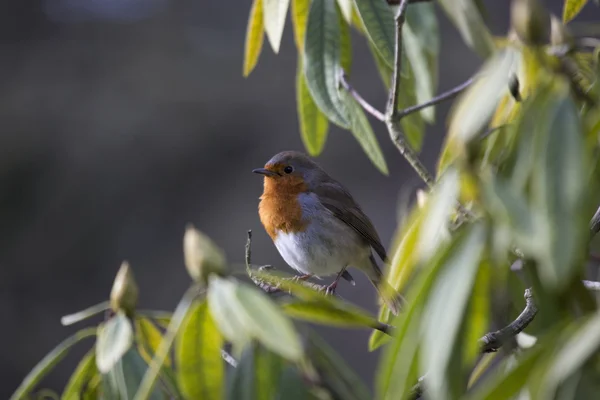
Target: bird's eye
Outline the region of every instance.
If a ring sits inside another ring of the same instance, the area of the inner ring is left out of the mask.
[[[291,166],[287,166],[284,168],[284,172],[287,174],[289,174],[293,172],[293,167]]]

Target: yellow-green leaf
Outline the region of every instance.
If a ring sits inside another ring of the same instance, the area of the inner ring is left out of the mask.
[[[352,54],[352,48],[350,32],[350,27],[345,20],[339,8],[338,10],[340,29],[340,64],[345,73],[349,75],[351,74]]]
[[[327,117],[322,113],[316,105],[307,86],[305,76],[303,72],[302,59],[298,56],[298,64],[296,78],[296,93],[297,111],[301,136],[304,145],[310,155],[315,156],[319,155],[322,151],[327,139],[329,124]]]
[[[278,54],[285,24],[287,12],[290,0],[262,0],[263,2],[264,23],[265,31],[274,52]]]
[[[95,364],[95,352],[92,348],[80,361],[75,371],[71,376],[61,396],[61,400],[87,400],[87,398],[82,395],[89,384],[93,377],[99,374]]]
[[[342,12],[345,21],[350,24],[352,22],[353,6],[353,0],[337,0],[339,6]]]
[[[297,49],[298,49],[299,56],[300,58],[304,51],[304,44],[306,32],[306,29],[311,0],[292,0],[292,20],[294,31],[294,36]]]
[[[221,348],[223,344],[223,339],[214,322],[208,308],[208,303],[204,301],[197,301],[191,308],[182,324],[180,333],[175,343],[176,369],[178,383],[181,391],[187,399],[221,399],[223,394],[224,367],[221,355]]]
[[[563,13],[563,22],[566,23],[570,21],[576,17],[587,3],[589,0],[565,0],[564,4]]]
[[[261,52],[264,39],[264,33],[263,10],[262,0],[254,0],[250,12],[246,34],[245,49],[243,75],[246,77],[252,72],[258,61]]]
[[[147,317],[136,317],[135,322],[138,349],[143,359],[149,363],[154,355],[163,337],[162,333],[159,330]],[[165,366],[170,366],[172,361],[168,358],[165,362]]]

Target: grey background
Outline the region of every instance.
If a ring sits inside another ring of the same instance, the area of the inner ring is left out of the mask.
[[[0,4],[0,119],[3,128],[0,137],[0,333],[0,398],[7,398],[24,376],[56,343],[80,327],[61,327],[59,317],[106,299],[121,260],[130,260],[141,288],[141,307],[172,310],[189,282],[182,260],[181,241],[185,224],[191,221],[221,245],[236,268],[241,268],[246,229],[254,230],[254,261],[286,268],[256,216],[262,180],[250,172],[280,150],[302,150],[297,124],[294,87],[296,56],[289,20],[279,56],[274,56],[266,41],[259,65],[248,79],[241,78],[243,46],[250,1],[152,0],[19,0]],[[395,231],[398,201],[420,186],[419,180],[392,145],[382,124],[373,123],[391,170],[389,178],[377,173],[348,132],[332,127],[325,150],[318,160],[331,174],[346,185],[372,219],[386,246]],[[440,90],[448,89],[468,78],[481,62],[462,43],[456,31],[441,14],[442,42],[440,61]],[[321,329],[327,339],[364,378],[370,381],[379,355],[366,351],[368,331]],[[353,83],[366,98],[381,109],[385,103],[385,94],[363,38],[354,35]],[[428,127],[423,159],[432,168],[443,136],[448,103],[439,107],[436,126]],[[358,271],[356,288],[342,282],[339,294],[375,312],[375,292]],[[487,1],[491,27],[496,35],[505,33],[508,22],[508,2]],[[44,384],[59,390],[86,346],[81,347],[66,359]],[[598,10],[590,4],[578,21],[597,21]],[[561,1],[546,1],[559,16]]]

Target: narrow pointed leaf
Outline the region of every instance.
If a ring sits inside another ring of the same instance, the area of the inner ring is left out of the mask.
[[[339,92],[342,97],[350,119],[351,125],[351,131],[372,163],[385,175],[389,174],[388,168],[384,157],[376,137],[368,120],[363,110],[350,93],[342,88]]]
[[[96,361],[99,371],[104,374],[111,370],[115,364],[129,349],[133,342],[133,329],[130,321],[122,311],[119,311],[109,320],[98,328],[98,337],[96,347]]]
[[[136,317],[135,321],[136,343],[140,354],[145,361],[149,363],[153,357],[163,338],[163,334],[151,320],[146,317]],[[168,358],[165,362],[165,366],[170,366],[172,361]]]
[[[274,353],[266,349],[258,343],[254,342],[246,347],[240,359],[238,366],[233,372],[228,384],[227,393],[227,399],[234,400],[270,400],[275,399],[280,390],[279,386],[284,366],[284,360]]]
[[[307,85],[317,106],[332,122],[344,128],[348,129],[350,125],[344,105],[338,94],[338,79],[341,67],[340,55],[341,33],[336,3],[330,0],[313,0],[308,19],[305,47],[304,67]]]
[[[176,369],[180,389],[186,398],[195,399],[218,399],[222,398],[225,371],[221,354],[223,339],[214,322],[208,308],[208,303],[204,301],[200,302],[196,301],[191,308],[182,324],[180,333],[175,343]]]
[[[494,44],[491,33],[485,24],[475,0],[438,0],[440,4],[450,19],[457,28],[466,44],[482,57],[487,58],[494,52]]]
[[[29,373],[23,380],[11,397],[10,400],[18,400],[26,398],[35,388],[38,383],[67,355],[71,348],[82,340],[96,335],[96,328],[88,328],[79,331],[62,342],[43,358]]]
[[[339,6],[342,12],[345,21],[349,24],[352,22],[353,8],[353,0],[337,0]]]
[[[75,371],[71,376],[62,394],[61,399],[64,400],[83,400],[86,398],[81,395],[89,385],[94,376],[98,375],[99,373],[96,366],[95,359],[95,351],[92,349],[87,353],[79,363]]]
[[[303,55],[304,51],[304,46],[308,16],[311,2],[311,0],[292,0],[292,22],[294,30],[294,36],[296,45],[300,59]]]
[[[393,12],[387,4],[385,0],[355,0],[358,13],[365,28],[370,41],[389,67],[393,69],[394,63],[395,35],[395,24]]]
[[[258,61],[261,52],[264,39],[263,7],[262,3],[264,0],[254,0],[251,8],[247,27],[245,45],[244,63],[243,74],[245,78],[252,72]]]
[[[576,17],[581,11],[586,4],[587,4],[588,0],[564,0],[563,17],[563,22],[566,23],[570,21]]]
[[[84,320],[104,311],[109,309],[110,305],[108,301],[103,302],[78,312],[61,317],[61,323],[64,327]]]
[[[344,72],[349,75],[351,74],[352,58],[352,46],[350,32],[350,28],[349,24],[345,21],[341,11],[338,7],[339,24],[340,28],[340,64]]]
[[[319,155],[322,151],[327,139],[329,124],[327,117],[322,113],[316,105],[308,88],[303,70],[302,60],[299,56],[296,80],[297,110],[302,141],[309,154],[314,157]]]
[[[115,364],[110,371],[103,376],[104,385],[109,391],[110,395],[105,394],[106,398],[117,399],[132,399],[136,393],[145,374],[148,368],[148,364],[143,360],[136,348],[131,348]],[[149,393],[145,399],[154,400],[161,400],[165,398],[161,393],[158,387]]]
[[[274,52],[278,54],[282,37],[286,19],[287,13],[289,6],[290,0],[263,0],[264,22],[265,31]]]

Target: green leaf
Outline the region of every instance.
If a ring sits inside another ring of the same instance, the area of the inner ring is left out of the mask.
[[[245,347],[237,367],[230,378],[227,390],[227,399],[236,400],[269,400],[274,399],[279,391],[279,385],[284,365],[283,359],[274,353],[266,349],[256,341]]]
[[[416,83],[413,69],[408,62],[406,53],[403,53],[404,60],[400,86],[402,89],[398,94],[398,107],[400,110],[417,104]],[[402,118],[400,122],[405,135],[411,148],[418,152],[421,150],[424,137],[425,124],[421,113],[412,113]]]
[[[79,363],[75,371],[71,376],[62,394],[61,399],[64,400],[86,400],[89,398],[84,395],[85,391],[93,377],[98,375],[98,371],[96,367],[95,358],[95,351],[93,348],[85,355]]]
[[[306,31],[307,22],[309,10],[310,8],[311,0],[292,0],[292,20],[294,31],[294,35],[295,41],[299,56],[300,59],[303,54],[304,50],[304,46]]]
[[[305,381],[297,369],[291,366],[287,366],[283,371],[280,381],[280,387],[279,392],[275,398],[277,400],[317,400],[309,390],[309,388]]]
[[[186,399],[221,399],[223,394],[223,383],[225,374],[221,351],[223,340],[209,312],[207,301],[196,302],[192,306],[181,326],[180,332],[175,344],[176,368],[179,386]]]
[[[348,367],[346,362],[321,338],[312,331],[308,338],[309,342],[308,353],[326,387],[330,389],[333,393],[335,398],[347,400],[363,400],[371,399],[372,396],[360,377]]]
[[[353,0],[337,0],[337,2],[339,6],[345,21],[349,24],[352,23],[353,7]]]
[[[131,399],[136,393],[145,373],[148,369],[148,365],[142,358],[136,348],[131,348],[116,362],[110,371],[103,375],[104,388],[108,393],[103,394],[108,398],[118,400],[124,400]],[[160,391],[156,389],[151,392],[147,398],[154,400],[164,399]]]
[[[388,66],[386,62],[381,55],[370,41],[368,42],[369,49],[372,55],[376,65],[378,72],[386,90],[389,90],[391,83],[391,78],[393,73],[393,69],[389,66]]]
[[[78,312],[61,317],[61,325],[66,326],[82,321],[106,310],[109,309],[110,305],[109,301],[105,301],[95,305]]]
[[[317,323],[334,326],[349,327],[365,327],[377,329],[386,329],[376,318],[359,308],[339,301],[335,302],[331,301],[311,301],[293,300],[283,305],[284,311],[291,317]]]
[[[267,295],[255,288],[231,279],[212,277],[209,287],[208,300],[211,313],[224,336],[233,343],[243,346],[253,338],[259,341],[267,348],[292,361],[299,360],[303,353],[300,340],[291,321],[285,316],[283,312]]]
[[[484,260],[481,264],[477,275],[469,303],[467,318],[465,325],[465,332],[462,336],[464,352],[464,357],[466,365],[473,365],[479,356],[481,351],[479,339],[484,335],[489,328],[490,312],[490,293],[492,289],[490,285],[491,281],[491,271],[492,267],[489,261]]]
[[[254,0],[251,8],[247,26],[245,45],[243,77],[247,77],[255,67],[258,61],[261,52],[264,39],[263,7],[262,3],[263,0]]]
[[[11,397],[10,400],[20,400],[26,398],[34,390],[36,385],[64,358],[74,345],[86,338],[91,337],[96,335],[96,328],[88,328],[79,331],[63,341],[42,359],[29,373],[23,380]]]
[[[494,51],[495,46],[491,34],[484,21],[474,0],[439,0],[440,4],[450,19],[458,29],[463,39],[468,46],[474,49],[477,54],[485,58],[489,57]]]
[[[391,9],[384,0],[355,0],[356,7],[361,20],[365,28],[369,39],[388,67],[394,68],[395,36],[395,25],[394,16]]]
[[[99,371],[104,374],[111,370],[115,364],[129,349],[133,342],[133,329],[130,321],[123,311],[118,311],[115,315],[106,322],[100,325],[98,329],[98,336],[96,346],[96,362]]]
[[[388,168],[384,157],[376,137],[366,116],[363,110],[353,97],[344,88],[339,91],[349,115],[351,126],[351,131],[363,150],[374,165],[385,175],[389,174]]]
[[[509,88],[510,71],[514,69],[518,56],[514,50],[507,48],[502,50],[485,63],[475,82],[460,96],[456,107],[452,114],[449,129],[449,140],[459,146],[463,146],[475,138],[487,124],[494,113],[502,96]]]
[[[275,53],[278,53],[285,24],[287,12],[289,7],[290,0],[263,0],[264,22],[264,28],[272,48]]]
[[[157,379],[168,356],[176,336],[193,302],[198,297],[198,287],[192,286],[186,292],[180,301],[175,310],[163,339],[160,344],[150,365],[142,379],[137,392],[133,400],[145,400],[150,397]]]
[[[338,14],[340,30],[340,64],[344,72],[349,75],[351,74],[352,58],[352,47],[350,31],[350,26],[346,22],[339,7],[338,8]]]
[[[297,109],[301,136],[304,145],[310,155],[314,157],[319,155],[322,151],[327,139],[329,124],[327,118],[319,109],[314,102],[307,85],[305,76],[303,72],[302,60],[299,56],[298,61],[298,66],[296,78]]]
[[[459,333],[465,317],[468,303],[481,259],[481,255],[486,242],[486,230],[482,224],[477,224],[470,227],[464,237],[456,246],[443,263],[443,269],[438,275],[435,283],[424,310],[422,346],[421,357],[423,369],[427,372],[427,390],[431,397],[442,400],[451,398],[451,388],[458,382],[451,382],[448,378],[448,370],[452,364],[453,350],[457,348],[456,343],[460,340]]]
[[[566,23],[570,21],[576,17],[587,3],[589,0],[564,0],[563,17],[563,22]]]
[[[341,64],[340,57],[341,33],[336,3],[331,0],[313,0],[308,19],[305,47],[304,67],[307,85],[317,106],[332,122],[346,129],[350,127],[346,111],[338,93],[338,76]]]
[[[416,99],[418,103],[423,103],[432,99],[436,94],[438,74],[439,36],[439,30],[434,3],[415,3],[406,9],[406,21],[403,27],[403,45],[414,74],[415,82]],[[420,112],[422,118],[428,122],[433,123],[435,116],[435,107],[427,107]]]

